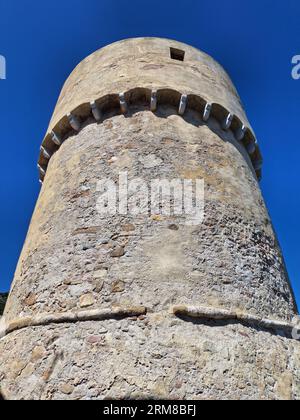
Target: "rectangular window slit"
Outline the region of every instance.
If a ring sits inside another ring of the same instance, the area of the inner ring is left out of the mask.
[[[171,46],[170,50],[170,54],[171,58],[172,59],[180,61],[184,61],[185,53],[185,51],[179,49],[173,48]]]

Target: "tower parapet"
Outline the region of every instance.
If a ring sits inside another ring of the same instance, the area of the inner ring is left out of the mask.
[[[260,180],[262,165],[262,158],[257,141],[243,109],[240,99],[228,75],[219,64],[206,54],[194,48],[178,42],[165,39],[143,38],[138,47],[136,38],[117,42],[94,53],[79,64],[65,83],[43,142],[39,162],[40,175],[42,181],[51,154],[55,152],[62,142],[93,118],[98,122],[113,114],[117,115],[124,111],[120,104],[120,95],[124,94],[124,103],[133,106],[140,104],[151,107],[151,99],[155,95],[156,105],[169,105],[177,107],[179,115],[184,115],[180,110],[180,100],[184,95],[186,99],[184,111],[190,109],[200,114],[204,122],[208,123],[210,116],[219,121],[223,130],[232,130],[238,142],[242,143],[250,157],[255,172]]]

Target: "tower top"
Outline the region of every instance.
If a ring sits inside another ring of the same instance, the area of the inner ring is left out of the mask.
[[[242,142],[246,148],[258,179],[261,175],[262,157],[255,136],[249,123],[237,92],[230,78],[221,65],[208,55],[191,46],[177,41],[161,38],[132,38],[111,44],[93,53],[78,64],[65,83],[56,106],[46,135],[43,141],[39,162],[40,174],[43,179],[51,155],[55,150],[70,134],[73,130],[78,131],[82,123],[92,116],[101,118],[101,114],[113,111],[117,112],[121,110],[119,98],[120,94],[124,92],[124,101],[130,105],[144,97],[151,105],[151,92],[157,92],[156,103],[169,103],[179,107],[180,99],[183,94],[186,98],[186,107],[202,113],[206,122],[210,116],[217,118],[224,130],[231,129],[236,134],[237,140]]]

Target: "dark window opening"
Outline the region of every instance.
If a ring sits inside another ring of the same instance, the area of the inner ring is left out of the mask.
[[[177,60],[180,61],[184,61],[185,53],[185,51],[170,47],[170,53],[171,59]]]

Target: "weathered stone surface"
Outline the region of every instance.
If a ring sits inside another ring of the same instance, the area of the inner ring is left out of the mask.
[[[60,385],[59,389],[62,394],[71,395],[74,390],[74,386],[73,386],[68,383],[63,383],[65,384]]]
[[[201,95],[210,103],[221,103],[232,112],[237,114],[246,126],[250,126],[242,108],[240,99],[228,75],[220,65],[213,58],[193,47],[173,40],[157,38],[135,38],[117,42],[95,52],[80,63],[70,75],[63,88],[51,121],[48,131],[52,130],[62,117],[83,103],[88,103],[104,95],[120,92],[124,92],[130,89],[143,86],[153,89],[165,88],[180,89],[187,94]],[[181,62],[170,59],[170,50],[171,46],[185,51],[185,61]]]
[[[201,115],[189,108],[179,117],[177,105],[160,105],[154,113],[143,103],[130,107],[126,116],[108,112],[100,125],[91,118],[85,121],[80,132],[72,134],[51,157],[40,196],[32,220],[5,311],[5,320],[12,326],[10,334],[0,340],[0,385],[5,397],[13,399],[95,399],[99,398],[300,399],[299,378],[300,343],[282,335],[281,329],[265,330],[263,325],[243,325],[243,319],[272,318],[281,323],[290,322],[297,311],[280,250],[258,184],[249,154],[232,130],[223,130],[220,121],[212,116],[205,124]],[[209,57],[186,46],[187,62],[174,62],[160,57],[169,49],[169,41],[147,39],[116,44],[96,53],[81,64],[66,83],[50,127],[73,107],[101,96],[139,86],[175,88],[183,92],[207,94],[207,100],[222,102],[247,121],[234,88],[224,71]],[[149,183],[154,179],[205,179],[205,218],[200,225],[187,225],[183,216],[156,214],[103,215],[97,212],[98,180],[111,179],[117,185],[120,172],[127,172],[129,181],[139,177]],[[203,319],[178,317],[183,314],[169,311],[174,306],[178,308],[220,308],[225,313],[242,315],[234,319]],[[122,311],[127,306],[138,310]]]
[[[84,308],[84,307],[88,307],[93,305],[95,302],[93,295],[94,294],[89,293],[80,297],[80,306]]]
[[[124,247],[120,246],[118,246],[111,252],[111,256],[114,257],[122,257],[125,253]]]
[[[11,399],[102,399],[106,398],[209,399],[300,399],[300,343],[266,332],[245,327],[239,324],[224,325],[213,322],[204,325],[186,322],[163,313],[152,313],[140,320],[128,319],[81,323],[76,325],[54,326],[31,328],[13,333],[9,339],[1,342],[2,359],[0,366],[1,383],[7,397]],[[45,355],[34,362],[34,371],[26,369],[32,362],[32,349],[37,345],[45,347]],[[10,364],[13,356],[15,363]]]
[[[148,111],[137,111],[128,119],[121,115],[111,118],[111,126],[92,124],[85,127],[76,137],[66,141],[52,158],[15,277],[17,299],[15,294],[8,300],[6,314],[7,319],[39,313],[71,310],[77,306],[81,296],[92,293],[97,307],[107,306],[107,302],[139,305],[162,310],[166,309],[165,299],[170,304],[208,305],[227,308],[233,308],[267,317],[291,320],[295,314],[293,298],[287,282],[283,261],[258,184],[246,161],[247,156],[230,132],[224,134],[213,119],[210,124],[215,127],[216,134],[197,119],[193,113],[186,113],[185,120],[162,107],[156,115]],[[149,182],[153,179],[205,178],[205,218],[200,226],[186,226],[180,217],[117,215],[102,217],[97,211],[97,182],[104,178],[118,180],[119,172],[126,170],[129,180],[139,176]],[[139,158],[154,152],[165,162],[158,167],[145,169]],[[101,292],[95,293],[94,278],[107,270]],[[121,281],[128,285],[123,292],[111,294],[115,281]],[[119,160],[113,165],[108,165],[105,158],[112,149]],[[91,193],[85,197],[73,198],[84,184]],[[162,138],[174,139],[172,145],[161,144]],[[125,225],[135,225],[135,231],[124,232]],[[27,305],[23,303],[22,296],[27,296]],[[103,237],[109,238],[109,243],[103,243]],[[169,228],[175,224],[179,229]]]

